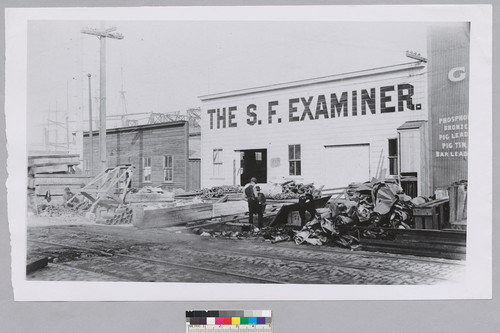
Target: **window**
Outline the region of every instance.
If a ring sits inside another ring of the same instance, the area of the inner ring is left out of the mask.
[[[389,174],[392,175],[398,175],[398,140],[396,139],[389,139],[388,142],[388,149],[389,169]]]
[[[262,152],[255,152],[255,159],[256,163],[258,166],[262,165],[263,161],[262,160]]]
[[[152,181],[151,176],[151,166],[152,158],[150,157],[145,157],[142,159],[143,173],[143,181],[146,182],[150,182]]]
[[[172,182],[173,180],[173,156],[171,155],[165,155],[164,158],[163,166],[164,176],[164,182]]]
[[[299,145],[289,145],[289,175],[301,175],[301,146]]]
[[[218,148],[219,149],[213,149],[213,176],[219,177],[217,176],[222,176],[222,169],[223,165],[222,160],[222,149]]]

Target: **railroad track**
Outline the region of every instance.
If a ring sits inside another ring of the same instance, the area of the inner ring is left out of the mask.
[[[173,266],[191,270],[200,271],[217,275],[229,276],[238,278],[250,283],[251,280],[255,283],[260,283],[281,284],[285,282],[253,276],[249,276],[237,273],[223,271],[215,269],[197,266],[178,263],[171,261],[150,258],[140,257],[117,253],[111,254],[101,250],[77,246],[51,242],[32,240],[27,240],[29,242],[72,249],[86,252],[97,253],[103,256],[123,258],[140,261],[149,262],[157,264]],[[107,274],[100,272],[102,274],[112,276],[117,275]],[[71,266],[75,269],[86,270],[84,269],[78,268]]]
[[[439,281],[446,281],[450,278],[415,271],[392,268],[379,263],[379,267],[364,265],[358,265],[351,263],[346,259],[340,260],[337,257],[331,260],[323,259],[300,258],[283,255],[274,254],[268,254],[257,251],[230,251],[218,248],[211,253],[207,249],[195,248],[190,248],[190,259],[200,263],[197,266],[163,259],[147,257],[148,258],[125,254],[113,253],[91,248],[51,242],[30,240],[31,242],[53,246],[75,249],[81,251],[92,252],[109,257],[114,256],[123,259],[148,262],[156,264],[173,266],[188,270],[201,271],[217,276],[221,276],[236,278],[236,282],[257,283],[292,283],[292,282],[246,274],[238,273],[238,267],[235,267],[236,272],[205,267],[200,266],[202,262],[204,265],[214,262],[246,261],[250,262],[262,259],[268,260],[268,267],[275,265],[277,261],[281,267],[286,267],[294,263],[306,264],[310,268],[318,270],[327,267],[332,271],[348,269],[354,271],[359,271],[369,275],[381,275],[396,274],[399,276],[405,276],[407,281],[416,277],[424,280]],[[410,258],[413,262],[417,261],[423,264],[447,264],[451,266],[461,266],[457,263],[445,263],[435,260],[430,260],[415,258]],[[368,253],[366,257],[403,261],[407,259],[405,258]],[[350,254],[340,250],[334,251],[322,251],[320,252],[344,255]],[[315,250],[295,249],[298,252],[318,252]],[[180,253],[176,256],[181,259],[184,255]],[[214,280],[220,283],[220,278]],[[172,255],[172,251],[169,251],[169,255]],[[265,246],[271,249],[272,246]]]

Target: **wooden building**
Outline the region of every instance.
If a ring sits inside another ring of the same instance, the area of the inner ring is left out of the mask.
[[[186,190],[192,189],[200,186],[189,181],[189,125],[187,121],[169,122],[111,129],[107,130],[106,140],[107,150],[107,166],[111,167],[122,164],[130,164],[135,167],[132,182],[132,187],[159,186],[167,190],[180,188]],[[95,177],[101,170],[101,164],[99,158],[99,132],[93,131],[93,164],[92,173]],[[84,173],[90,174],[90,147],[89,132],[84,133],[83,168]]]
[[[417,143],[426,142],[428,119],[427,96],[427,65],[421,61],[404,64],[248,89],[201,96],[202,106],[202,187],[226,184],[244,185],[254,176],[258,182],[279,182],[285,178],[304,183],[311,183],[328,188],[344,187],[353,182],[364,182],[373,179],[400,179],[402,165],[407,174],[406,185],[414,190],[414,194],[431,195],[429,169],[420,167],[428,158],[415,154],[416,148],[426,151],[425,144],[418,147]],[[401,139],[406,148],[401,150]]]
[[[200,96],[202,103],[201,123],[202,135],[202,187],[226,184],[244,185],[254,176],[258,182],[279,182],[285,179],[325,186],[327,188],[343,187],[353,182],[365,182],[373,178],[399,180],[406,194],[429,196],[434,194],[435,190],[446,188],[456,182],[467,179],[469,92],[469,23],[445,23],[429,27],[427,57],[415,62],[297,81]]]

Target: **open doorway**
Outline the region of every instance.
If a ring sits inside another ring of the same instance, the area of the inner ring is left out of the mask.
[[[267,183],[267,149],[258,149],[256,150],[240,150],[240,167],[242,171],[240,178],[240,185],[244,185],[248,183],[252,177],[256,178],[258,183]]]

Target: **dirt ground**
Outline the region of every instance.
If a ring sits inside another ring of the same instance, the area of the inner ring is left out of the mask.
[[[112,281],[250,283],[351,284],[435,284],[458,279],[464,273],[464,265],[461,261],[347,250],[328,246],[297,245],[293,242],[272,243],[260,237],[225,237],[201,236],[183,227],[139,230],[131,225],[111,226],[97,224],[81,216],[64,216],[46,217],[32,216],[28,219],[27,240],[27,258],[28,262],[44,257],[49,257],[49,265],[27,276],[28,280],[73,281]]]

